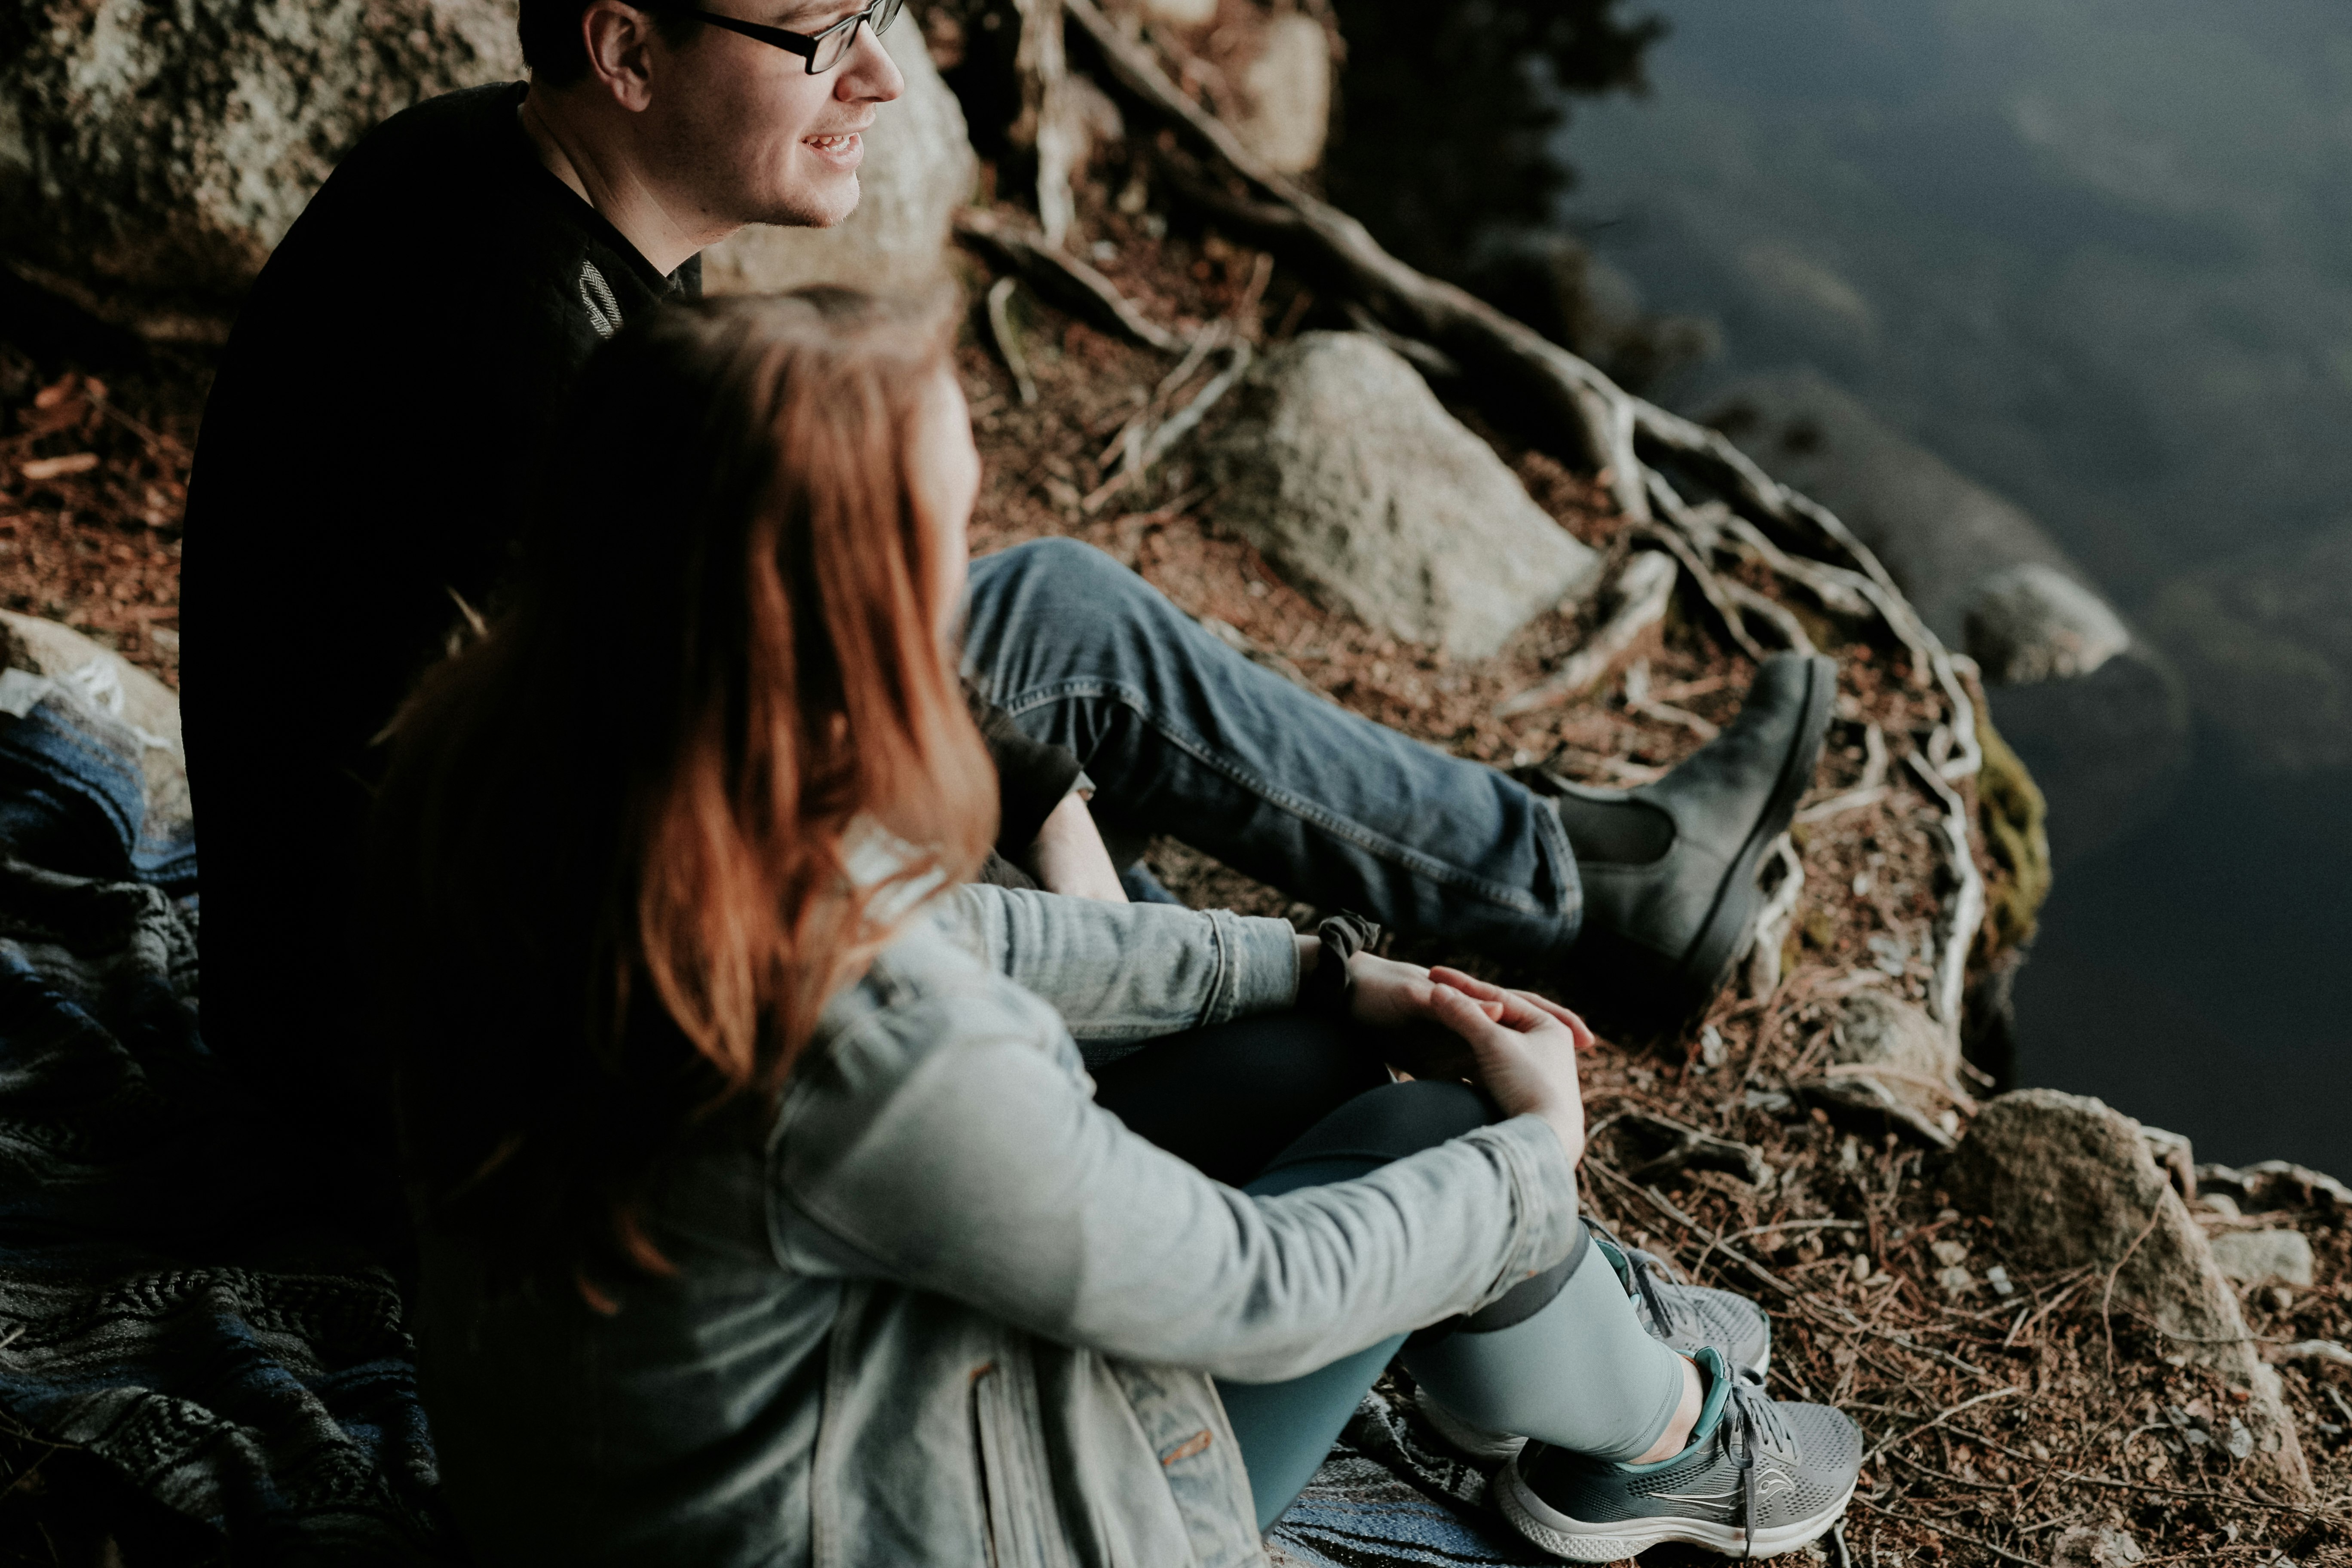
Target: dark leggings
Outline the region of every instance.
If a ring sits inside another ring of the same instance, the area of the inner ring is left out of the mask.
[[[1579,1270],[1589,1250],[1582,1228],[1569,1257],[1472,1316],[1395,1336],[1301,1377],[1273,1384],[1218,1384],[1251,1480],[1262,1530],[1271,1524],[1306,1485],[1377,1375],[1402,1349],[1411,1368],[1456,1406],[1518,1431],[1543,1428],[1547,1416],[1568,1422],[1553,1437],[1582,1449],[1630,1459],[1663,1432],[1682,1386],[1678,1362],[1643,1332],[1610,1269]],[[1216,1178],[1262,1196],[1354,1178],[1496,1120],[1485,1097],[1459,1082],[1395,1082],[1346,1027],[1299,1014],[1272,1015],[1157,1041],[1095,1072],[1098,1100],[1138,1132]]]

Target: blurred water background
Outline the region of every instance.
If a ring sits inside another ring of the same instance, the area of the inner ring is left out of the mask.
[[[1559,331],[1668,405],[1721,414],[1727,390],[1797,371],[1854,395],[1894,432],[2020,506],[2123,614],[2171,714],[2100,729],[2125,703],[2043,686],[1995,690],[1993,710],[2050,795],[2058,880],[2017,994],[2021,1081],[2091,1093],[2196,1140],[2201,1159],[2290,1158],[2352,1176],[2352,15],[2335,0],[1577,0],[1530,8],[1455,0],[1417,48],[1402,36],[1432,13],[1340,0],[1354,55],[1332,187],[1412,260],[1511,293],[1513,257],[1580,273]]]

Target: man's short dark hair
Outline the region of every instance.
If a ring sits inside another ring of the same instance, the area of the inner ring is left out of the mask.
[[[521,52],[534,80],[557,89],[571,85],[587,74],[588,61],[581,33],[581,17],[593,0],[520,0],[519,31]],[[675,46],[686,42],[702,25],[682,10],[646,3],[636,7],[652,13],[665,39]]]

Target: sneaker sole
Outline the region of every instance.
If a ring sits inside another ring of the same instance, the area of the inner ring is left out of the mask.
[[[1757,1532],[1751,1548],[1746,1530],[1692,1519],[1664,1517],[1588,1524],[1560,1513],[1534,1493],[1523,1479],[1515,1462],[1497,1476],[1493,1489],[1503,1513],[1518,1533],[1542,1550],[1569,1561],[1607,1563],[1633,1557],[1668,1542],[1691,1544],[1726,1555],[1776,1556],[1799,1550],[1826,1532],[1845,1511],[1853,1489],[1852,1483],[1833,1505],[1803,1520]]]

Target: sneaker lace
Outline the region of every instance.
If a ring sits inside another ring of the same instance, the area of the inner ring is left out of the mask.
[[[1606,1227],[1587,1217],[1585,1223],[1589,1231],[1596,1237],[1606,1240],[1624,1260],[1638,1293],[1654,1321],[1665,1334],[1677,1333],[1681,1325],[1668,1300],[1660,1291],[1649,1268],[1639,1252],[1625,1244]]]
[[[1795,1435],[1780,1415],[1774,1402],[1759,1386],[1743,1381],[1733,1381],[1728,1390],[1727,1403],[1718,1424],[1718,1438],[1739,1466],[1743,1504],[1744,1557],[1752,1557],[1759,1507],[1757,1492],[1757,1462],[1759,1447],[1792,1460],[1798,1457]]]

